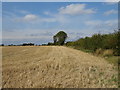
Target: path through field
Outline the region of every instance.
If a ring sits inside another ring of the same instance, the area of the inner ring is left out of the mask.
[[[116,84],[117,76],[117,71],[116,71],[114,66],[110,64],[103,59],[81,51],[61,46],[11,46],[7,47],[3,47],[2,66],[3,71],[2,72],[3,78],[2,84],[3,88],[52,88],[86,88],[84,87],[91,88],[97,88],[106,87],[110,88],[117,87],[117,82]]]

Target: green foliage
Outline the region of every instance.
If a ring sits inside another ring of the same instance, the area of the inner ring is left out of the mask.
[[[54,37],[53,35],[54,44],[57,45],[63,45],[67,37],[67,34],[63,31],[59,31]]]
[[[77,49],[84,50],[84,49],[87,50],[91,50],[89,51],[94,52],[98,49],[104,49],[102,50],[111,49],[114,51],[114,55],[120,56],[120,30],[116,31],[114,33],[108,34],[102,34],[104,35],[100,34],[95,34],[91,37],[88,37],[82,38],[76,41],[72,42],[68,42],[67,41],[66,46],[72,46]]]
[[[50,42],[46,45],[53,45],[55,44]]]

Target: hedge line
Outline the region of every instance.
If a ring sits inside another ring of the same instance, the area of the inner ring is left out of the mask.
[[[93,52],[94,52],[98,49],[110,49],[114,50],[114,55],[120,56],[120,28],[119,30],[114,32],[115,33],[105,34],[95,34],[91,36],[93,37],[87,37],[78,39],[77,41],[69,42],[66,43],[66,46],[73,46],[78,49],[82,49],[91,50]]]

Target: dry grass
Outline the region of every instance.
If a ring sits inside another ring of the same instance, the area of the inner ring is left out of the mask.
[[[81,51],[76,50],[69,48],[58,46],[29,46],[23,47],[18,46],[14,47],[4,47],[3,50],[3,66],[2,64],[3,70],[3,79],[2,86],[5,88],[54,88],[102,88],[115,88],[118,86],[117,83],[117,71],[116,71],[114,66],[105,61],[104,59],[90,55]]]
[[[105,50],[103,53],[104,58],[106,56],[113,56],[113,52],[114,54],[113,50]]]

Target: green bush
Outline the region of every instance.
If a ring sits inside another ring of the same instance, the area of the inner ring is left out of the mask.
[[[113,32],[115,33],[105,34],[101,35],[103,34],[95,34],[91,36],[93,37],[87,37],[76,40],[78,41],[68,42],[67,41],[66,46],[72,46],[76,48],[76,49],[80,49],[80,50],[84,49],[89,50],[94,52],[98,49],[100,49],[100,48],[104,50],[108,49],[112,49],[114,51],[114,55],[120,56],[120,30],[117,31]]]

